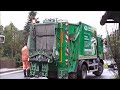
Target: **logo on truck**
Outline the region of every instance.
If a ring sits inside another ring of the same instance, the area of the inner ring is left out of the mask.
[[[91,31],[91,27],[85,26],[84,25],[84,29],[87,31]]]

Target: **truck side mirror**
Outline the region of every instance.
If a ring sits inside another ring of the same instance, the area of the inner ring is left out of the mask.
[[[107,41],[105,41],[104,44],[107,45]]]

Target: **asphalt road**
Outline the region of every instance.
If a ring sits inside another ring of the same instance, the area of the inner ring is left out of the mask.
[[[23,71],[24,70],[21,70],[17,71],[11,72],[0,74],[0,79],[28,79],[30,78],[24,78]],[[48,78],[42,77],[39,78],[42,79],[46,79]],[[32,78],[31,79],[35,79],[33,78]]]
[[[28,78],[24,78],[23,73],[23,71],[22,70],[18,70],[20,71],[16,71],[7,73],[0,74],[0,79],[26,79]],[[87,79],[109,79],[114,78],[114,74],[115,75],[111,69],[104,69],[104,71],[102,75],[100,76],[95,76],[94,74],[90,73],[88,73]],[[30,78],[33,79],[48,79],[44,77],[39,77],[41,78]]]
[[[104,69],[103,74],[100,76],[95,76],[94,74],[90,73],[88,75],[87,79],[114,79],[116,74],[117,74],[117,71],[115,71],[112,69]]]

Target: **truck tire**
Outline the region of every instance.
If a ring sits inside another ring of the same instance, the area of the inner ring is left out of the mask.
[[[48,79],[58,79],[58,71],[56,66],[52,63],[53,64],[49,64],[48,77]]]
[[[80,65],[78,68],[77,74],[78,72],[77,78],[80,79],[86,79],[87,75],[87,66],[84,64],[83,63],[80,70]]]
[[[77,79],[77,77],[76,73],[69,73],[68,75],[68,79]]]
[[[118,65],[114,64],[114,70],[118,70],[117,66]]]
[[[101,75],[103,72],[103,64],[101,63],[99,63],[98,69],[99,70],[92,73],[97,76],[101,76]]]
[[[58,79],[57,74],[57,72],[53,71],[49,71],[48,73],[48,77],[46,78],[51,79]]]

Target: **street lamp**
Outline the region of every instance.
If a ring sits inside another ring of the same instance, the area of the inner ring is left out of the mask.
[[[5,36],[4,35],[0,35],[0,43],[4,43],[5,41]]]

